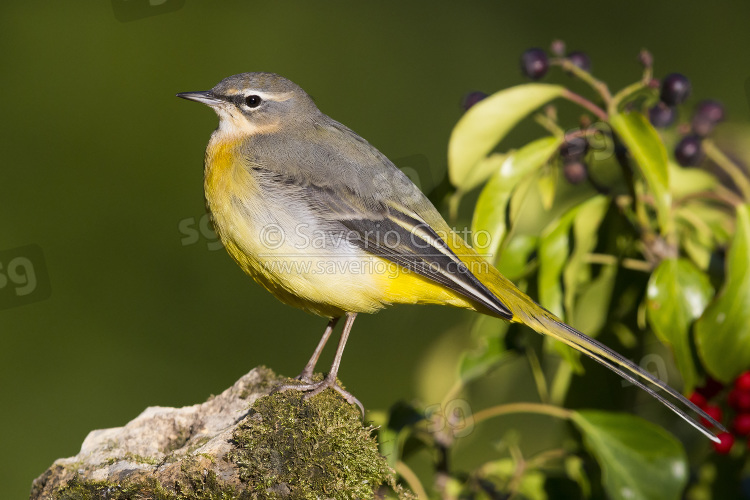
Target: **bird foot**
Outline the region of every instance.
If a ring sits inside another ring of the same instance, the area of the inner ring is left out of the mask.
[[[305,368],[300,374],[295,377],[295,380],[298,380],[306,383],[307,384],[313,384],[312,380],[313,372],[306,369]],[[297,387],[292,385],[291,385],[288,387]]]
[[[308,399],[322,392],[329,387],[339,393],[348,403],[357,405],[360,410],[363,420],[365,416],[365,409],[361,402],[354,396],[343,388],[335,377],[326,376],[321,382],[312,382],[310,376],[303,371],[296,379],[307,382],[302,384],[287,384],[277,387],[273,392],[283,392],[289,390],[296,390],[306,392],[304,398]]]

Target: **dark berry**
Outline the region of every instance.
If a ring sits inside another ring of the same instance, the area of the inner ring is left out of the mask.
[[[567,59],[571,61],[574,65],[585,71],[589,72],[591,68],[591,62],[589,57],[586,53],[579,51],[574,51],[568,54]]]
[[[736,389],[747,392],[750,392],[750,370],[742,373],[735,379],[734,386]]]
[[[663,79],[661,85],[661,93],[660,97],[663,102],[671,106],[675,106],[683,103],[690,96],[691,86],[689,80],[684,75],[677,73],[672,73]]]
[[[588,148],[588,142],[585,137],[575,136],[566,139],[564,143],[560,147],[560,154],[563,160],[574,160],[581,159],[585,154]]]
[[[705,412],[717,422],[721,422],[723,415],[721,408],[715,405],[708,405],[703,408]],[[706,425],[711,425],[709,421],[705,418],[701,418],[701,421]]]
[[[689,397],[688,399],[697,406],[702,409],[706,409],[705,408],[707,404],[707,400],[704,396],[697,392],[693,392]]]
[[[469,109],[477,103],[487,97],[486,93],[479,91],[474,91],[465,95],[462,102],[462,106],[465,111]]]
[[[709,135],[713,130],[716,124],[724,120],[725,114],[723,105],[717,101],[713,100],[702,100],[696,107],[692,121],[692,129],[694,133],[702,137]]]
[[[569,160],[564,162],[563,171],[565,177],[568,182],[575,185],[579,184],[585,181],[588,176],[587,165],[581,160]]]
[[[734,443],[734,438],[730,433],[724,432],[717,435],[720,441],[719,443],[713,443],[714,448],[717,453],[722,454],[728,454],[732,447]]]
[[[739,390],[735,388],[729,393],[728,398],[728,402],[731,407],[740,412],[750,412],[750,392],[746,391]]]
[[[700,136],[690,135],[684,137],[678,144],[675,149],[674,154],[675,158],[680,165],[685,166],[694,166],[699,164],[703,158],[704,155]]]
[[[534,80],[537,80],[543,77],[546,73],[549,67],[548,59],[546,54],[542,49],[536,48],[531,48],[523,53],[521,59],[521,69],[524,75]]]
[[[716,380],[711,377],[708,377],[702,387],[696,388],[696,392],[702,395],[707,399],[711,399],[723,389],[723,384]]]
[[[664,128],[668,127],[674,123],[677,116],[677,110],[673,107],[668,106],[662,102],[660,102],[649,110],[649,119],[653,126],[659,128]]]
[[[741,413],[736,415],[733,421],[733,427],[736,433],[742,436],[746,436],[750,434],[750,414],[746,413]]]

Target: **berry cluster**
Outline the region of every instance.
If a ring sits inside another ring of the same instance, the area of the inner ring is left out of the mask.
[[[549,68],[550,64],[547,53],[543,49],[537,48],[532,48],[527,50],[522,54],[520,63],[522,73],[529,78],[533,80],[539,80],[546,74]],[[566,59],[575,66],[587,72],[591,71],[591,62],[589,57],[586,53],[579,51],[573,51],[564,56],[565,48],[564,44],[560,41],[555,41],[552,45],[552,51],[558,56]]]
[[[734,414],[731,427],[732,433],[728,432],[719,434],[720,443],[714,443],[714,450],[720,454],[728,454],[734,445],[737,438],[744,438],[750,436],[750,371],[746,371],[736,378],[732,388],[727,397],[727,402]],[[712,380],[691,394],[689,399],[716,420],[721,422],[724,416],[721,407],[717,404],[713,404],[709,402],[721,393],[722,385]],[[750,447],[750,440],[747,445]]]
[[[588,146],[587,138],[577,135],[567,137],[560,149],[560,155],[563,165],[563,172],[566,179],[572,184],[580,184],[588,178],[588,167],[584,159]],[[521,71],[527,77],[533,80],[539,80],[547,73],[550,63],[547,53],[539,48],[532,48],[525,51],[521,57]],[[587,72],[591,71],[591,60],[585,52],[577,51],[566,52],[565,44],[559,40],[552,42],[551,52],[556,56]]]
[[[692,118],[690,133],[684,136],[675,147],[674,154],[676,161],[683,166],[696,166],[703,160],[704,154],[702,146],[702,139],[710,134],[716,125],[724,119],[724,107],[716,100],[704,100],[697,105]],[[660,101],[649,110],[649,119],[656,128],[664,128],[673,124],[677,117],[677,107],[685,102],[691,93],[691,84],[687,77],[678,73],[672,73],[662,80],[660,88]]]
[[[671,73],[660,81],[651,78],[653,59],[649,51],[643,50],[639,55],[639,59],[644,68],[644,81],[654,90],[658,89],[659,102],[648,110],[649,121],[657,128],[666,128],[676,123],[678,116],[678,107],[684,104],[691,95],[691,82],[685,75],[678,73]],[[725,113],[722,104],[717,101],[709,99],[699,102],[695,109],[689,126],[686,124],[679,129],[683,136],[674,149],[674,158],[681,166],[695,166],[701,163],[705,157],[703,141],[724,118]],[[554,65],[561,66],[569,74],[575,73],[580,77],[586,79],[592,76],[579,72],[591,73],[591,60],[586,53],[579,51],[567,51],[565,43],[560,40],[554,40],[551,45],[549,52],[537,47],[527,49],[520,57],[520,67],[523,75],[532,80],[539,80],[546,75],[550,67]],[[574,185],[588,180],[588,167],[584,161],[587,145],[584,137],[566,137],[566,141],[560,149],[560,154],[566,179]],[[487,96],[481,92],[471,92],[464,97],[462,107],[467,110]]]

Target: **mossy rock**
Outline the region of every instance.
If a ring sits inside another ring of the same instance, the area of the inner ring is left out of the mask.
[[[59,460],[34,482],[30,499],[78,500],[87,499],[125,500],[258,499],[346,499],[382,497],[412,497],[396,484],[394,473],[379,453],[372,427],[363,425],[357,410],[330,389],[308,400],[298,391],[269,394],[271,388],[284,381],[267,368],[252,370],[224,393],[202,404],[183,408],[150,408],[124,427],[91,432],[78,456]]]

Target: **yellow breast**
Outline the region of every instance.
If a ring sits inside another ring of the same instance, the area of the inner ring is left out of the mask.
[[[316,216],[309,207],[280,202],[284,197],[283,187],[262,187],[242,153],[243,141],[248,139],[228,137],[217,131],[213,135],[206,152],[204,189],[207,203],[216,230],[228,252],[243,270],[282,302],[328,317],[340,316],[346,312],[375,312],[387,305],[397,303],[447,304],[473,309],[473,305],[462,297],[434,282],[426,279],[391,262],[344,243],[333,247],[316,246],[315,234],[325,231],[322,227],[316,228]],[[279,189],[270,194],[267,189]],[[300,236],[302,227],[306,235]]]

